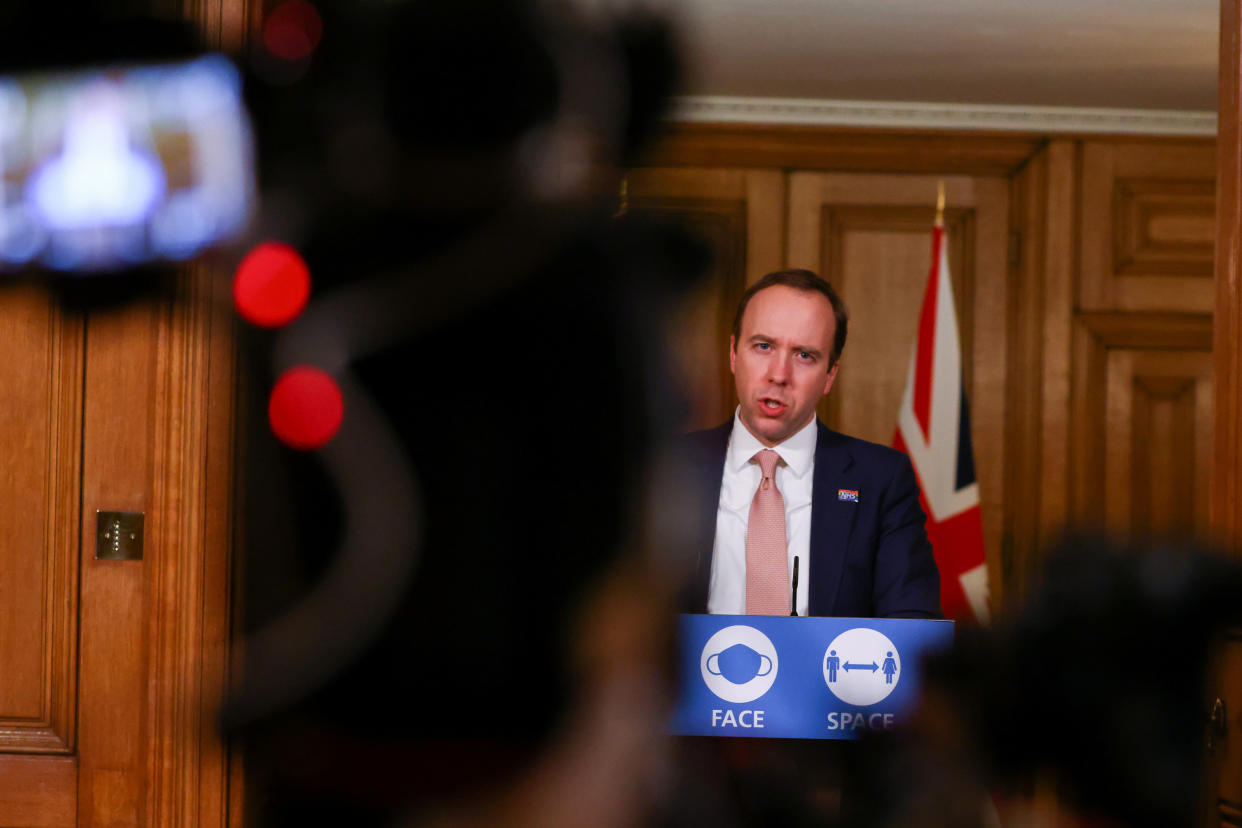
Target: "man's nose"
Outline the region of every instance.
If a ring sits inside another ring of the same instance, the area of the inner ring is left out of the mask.
[[[770,382],[782,384],[787,381],[791,367],[789,355],[778,354],[768,361],[768,374],[767,378]]]

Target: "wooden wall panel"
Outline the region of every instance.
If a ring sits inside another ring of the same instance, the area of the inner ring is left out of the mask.
[[[1208,529],[1208,492],[1211,472],[1213,399],[1210,345],[1212,320],[1206,315],[1114,313],[1083,313],[1079,318],[1075,395],[1078,401],[1074,478],[1070,487],[1078,524],[1105,527],[1120,537],[1176,534],[1206,536]]]
[[[843,294],[851,313],[850,336],[835,390],[823,403],[827,421],[849,434],[880,443],[891,442],[904,389],[930,262],[930,214],[927,207],[856,207],[824,206],[822,220],[820,270]],[[974,213],[956,209],[945,212],[948,250],[964,353],[971,354],[974,268],[973,263]],[[968,359],[963,367],[963,381],[971,388],[972,366]],[[876,417],[881,412],[894,412],[889,418]]]
[[[1001,575],[1010,596],[1020,595],[1037,567],[1042,550],[1062,532],[1069,516],[1069,466],[1072,324],[1076,281],[1077,153],[1072,140],[1054,140],[1013,179],[1011,221],[1011,277],[1014,287],[1010,298],[1009,315],[1013,338],[1009,356],[1009,393],[1006,412],[1006,450],[1010,459]]]
[[[1215,437],[1218,450],[1212,492],[1212,517],[1216,539],[1236,548],[1242,541],[1242,273],[1239,266],[1242,261],[1242,3],[1237,0],[1221,0],[1219,104],[1217,175],[1217,223],[1216,227],[1214,344],[1216,401]]]
[[[1084,309],[1171,310],[1211,312],[1214,298],[1212,260],[1214,240],[1214,152],[1211,144],[1180,146],[1087,142],[1082,149],[1082,273],[1080,303]]]
[[[788,266],[809,268],[828,278],[840,291],[850,311],[850,331],[834,390],[821,405],[820,415],[833,429],[886,445],[893,439],[929,269],[937,178],[925,176],[795,173],[790,178]],[[971,411],[976,468],[979,477],[994,602],[1001,592],[999,557],[1005,495],[1005,422],[1008,278],[1008,184],[1002,179],[951,177],[946,179],[948,250],[964,359],[963,376]]]
[[[1237,553],[1242,544],[1242,274],[1238,268],[1242,254],[1242,4],[1237,0],[1221,0],[1219,25],[1218,144],[1216,187],[1215,305],[1213,349],[1216,400],[1215,443],[1210,513],[1214,538]],[[1215,826],[1242,826],[1242,630],[1234,629],[1216,690],[1228,709],[1229,732],[1226,755],[1217,757],[1207,778],[1211,819],[1204,823]]]
[[[1215,230],[1214,151],[1211,144],[1174,145],[1085,142],[1081,150],[1080,267],[1073,370],[1071,518],[1078,525],[1105,526],[1125,537],[1168,533],[1207,534],[1213,436],[1211,409],[1214,399],[1210,363],[1214,295],[1212,257]]]
[[[142,560],[95,560],[93,520],[82,525],[81,679],[78,814],[81,825],[225,825],[228,799],[227,751],[213,723],[226,683],[231,537],[233,354],[227,278],[198,266],[177,278],[172,294],[90,314],[88,321],[83,446],[82,500],[87,514],[97,509],[145,512],[146,541]]]
[[[145,792],[150,824],[164,826],[225,825],[227,795],[226,750],[215,723],[227,684],[233,466],[234,317],[229,304],[229,283],[224,274],[200,265],[179,282],[179,294],[161,316],[154,378],[156,435],[151,486],[154,514],[148,533],[153,547],[161,552],[150,561],[147,632],[150,650],[147,709],[150,780]]]
[[[81,316],[60,310],[48,292],[28,286],[5,288],[0,294],[0,327],[5,331],[6,358],[0,360],[0,441],[6,460],[0,480],[0,535],[6,540],[0,546],[0,752],[68,752],[75,740],[77,578],[75,533],[78,520],[78,475],[83,342]]]
[[[1204,278],[1212,278],[1214,223],[1214,183],[1211,179],[1171,180],[1136,178],[1117,178],[1114,183],[1113,204],[1113,265],[1116,276],[1186,276]]]
[[[675,369],[690,403],[689,417],[680,426],[687,430],[718,425],[731,416],[736,404],[728,358],[728,343],[736,304],[747,285],[784,264],[785,177],[778,172],[717,169],[671,169],[649,168],[634,171],[629,177],[629,208],[632,212],[683,221],[707,243],[716,255],[713,269],[673,315],[669,327],[673,352],[677,358]]]
[[[88,325],[83,442],[84,448],[82,493],[84,513],[90,517],[82,523],[81,712],[79,782],[79,817],[83,825],[143,824],[142,794],[146,784],[145,703],[148,692],[148,643],[145,630],[147,612],[145,584],[149,562],[164,552],[150,542],[152,455],[155,397],[154,371],[159,319],[157,303],[142,302],[88,316]],[[95,510],[144,512],[148,539],[142,560],[99,560],[94,557]]]
[[[0,824],[24,828],[75,828],[78,824],[75,792],[77,777],[77,761],[71,756],[0,756],[0,820]]]
[[[1045,136],[982,131],[964,132],[941,130],[920,131],[906,130],[748,124],[681,124],[669,124],[647,163],[657,166],[707,166],[852,172],[870,172],[1008,176],[1020,169],[1046,142]]]

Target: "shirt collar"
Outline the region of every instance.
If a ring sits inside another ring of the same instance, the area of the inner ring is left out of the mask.
[[[803,477],[811,467],[817,442],[817,420],[813,417],[807,425],[783,442],[771,448],[778,453],[790,472],[797,478]],[[726,461],[727,467],[734,472],[740,471],[754,456],[758,451],[766,448],[746,427],[740,419],[740,406],[735,410],[734,423],[730,438]]]

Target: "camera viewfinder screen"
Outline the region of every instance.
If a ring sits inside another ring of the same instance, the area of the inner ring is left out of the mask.
[[[0,77],[0,270],[20,270],[31,266],[80,273],[117,270],[159,260],[184,260],[240,234],[248,220],[254,193],[253,148],[249,124],[242,101],[240,74],[223,56],[207,55],[186,62]]]

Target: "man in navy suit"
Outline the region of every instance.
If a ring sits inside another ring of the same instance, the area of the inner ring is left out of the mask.
[[[764,480],[759,463],[760,453],[769,448],[779,456],[772,479],[784,505],[786,546],[769,557],[765,568],[784,554],[790,601],[781,614],[929,618],[940,618],[938,571],[926,535],[917,482],[907,455],[893,449],[839,434],[818,423],[815,406],[834,384],[849,322],[844,304],[829,283],[807,270],[787,270],[768,274],[748,289],[739,304],[730,339],[730,363],[740,404],[731,423],[686,436],[686,445],[716,508],[704,516],[701,536],[714,538],[711,547],[700,552],[691,605],[694,611],[745,615],[749,556],[761,546],[748,522]],[[751,590],[758,593],[753,577],[759,568],[751,556]]]

